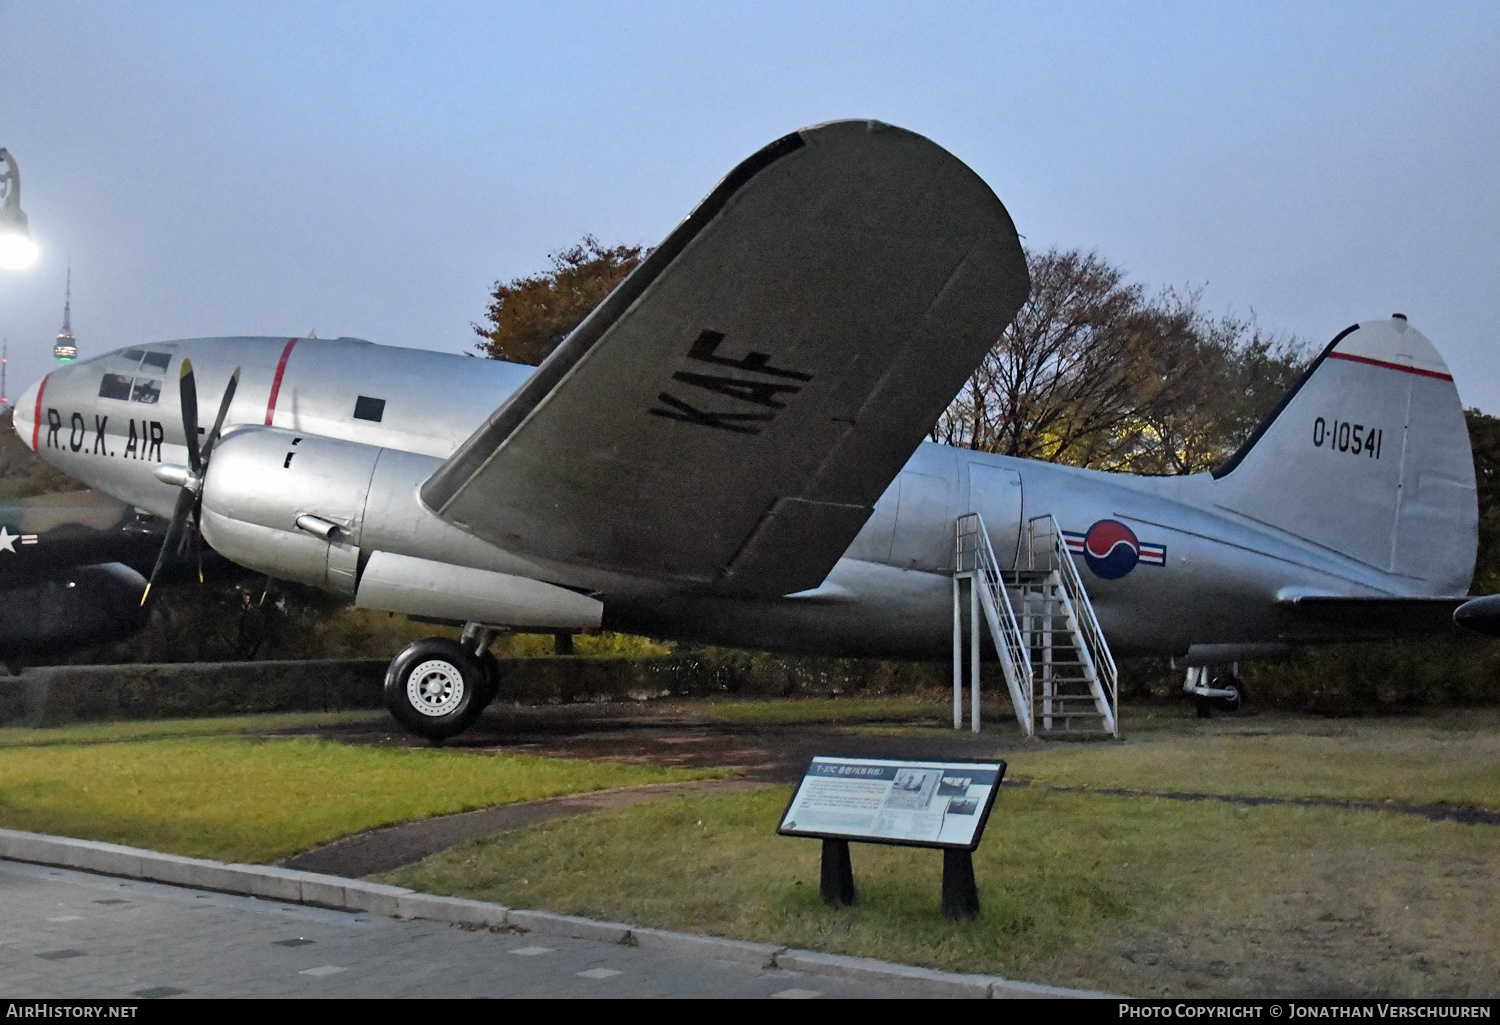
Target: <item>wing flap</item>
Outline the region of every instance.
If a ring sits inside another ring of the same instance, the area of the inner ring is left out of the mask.
[[[1328,640],[1389,637],[1395,635],[1443,634],[1453,632],[1453,611],[1466,601],[1464,597],[1370,597],[1302,595],[1281,600],[1283,627],[1281,635],[1285,640]]]

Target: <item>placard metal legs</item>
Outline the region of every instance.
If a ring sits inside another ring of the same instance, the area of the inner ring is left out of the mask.
[[[971,852],[965,850],[945,849],[943,853],[944,861],[942,885],[942,912],[946,918],[957,921],[975,917],[979,914],[980,908]],[[827,861],[825,840],[825,867]]]
[[[856,898],[850,857],[849,842],[845,840],[824,839],[822,844],[820,892],[824,903],[832,906],[851,905]],[[972,887],[972,868],[969,875]]]
[[[942,911],[946,918],[956,921],[971,919],[979,914],[980,906],[971,852],[946,848],[943,852]],[[824,839],[822,843],[820,893],[823,903],[834,907],[852,905],[856,899],[848,840]]]

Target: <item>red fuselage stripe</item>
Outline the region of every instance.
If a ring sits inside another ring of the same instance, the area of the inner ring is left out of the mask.
[[[43,378],[39,387],[35,406],[33,427],[32,448],[34,452],[38,451],[39,431],[43,397],[47,382],[50,377],[50,373]]]
[[[292,338],[286,344],[280,357],[275,373],[269,397],[265,420],[266,425],[272,425],[277,402],[287,364],[292,350],[298,339]]]
[[[1362,356],[1338,352],[1334,352],[1329,355],[1333,358],[1372,365],[1417,375],[1429,377],[1451,382],[1453,379],[1450,375],[1400,364],[1393,363]]]

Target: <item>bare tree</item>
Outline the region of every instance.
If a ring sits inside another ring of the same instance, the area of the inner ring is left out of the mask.
[[[1263,337],[1253,322],[1226,317],[1211,321],[1200,311],[1201,292],[1166,290],[1152,298],[1094,253],[1052,250],[1027,253],[1033,293],[933,430],[933,439],[958,446],[1074,465],[1148,473],[1192,473],[1209,467],[1241,440],[1284,391],[1300,365],[1300,345]]]

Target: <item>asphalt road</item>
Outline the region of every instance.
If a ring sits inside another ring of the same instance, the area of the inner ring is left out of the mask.
[[[327,910],[0,860],[0,998],[376,997],[729,997],[734,998],[889,997],[911,996],[900,989],[603,942],[459,928],[433,923]]]

